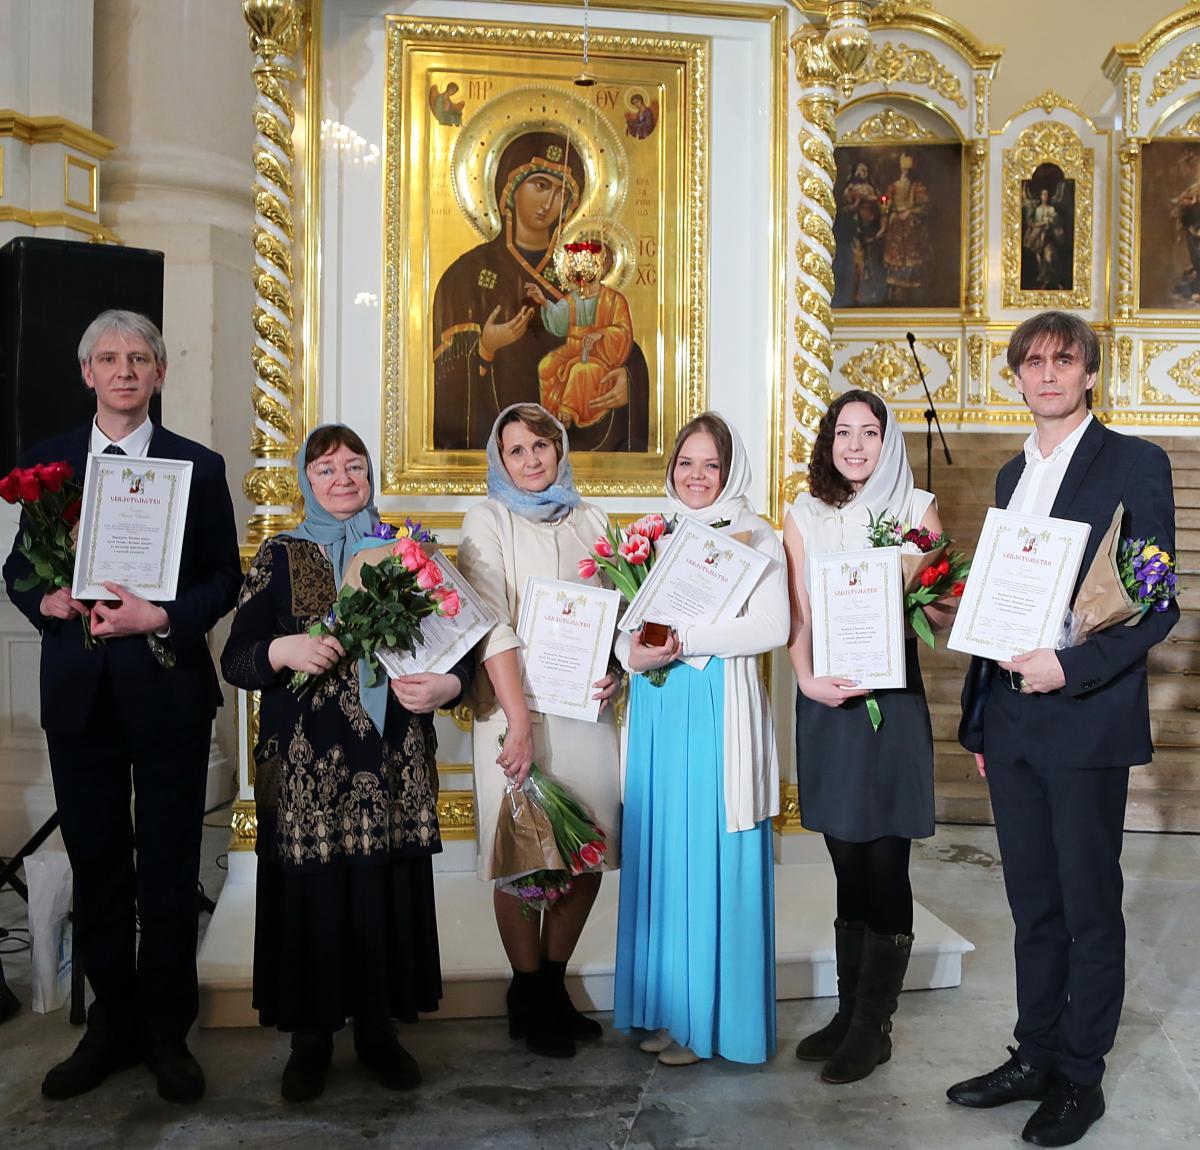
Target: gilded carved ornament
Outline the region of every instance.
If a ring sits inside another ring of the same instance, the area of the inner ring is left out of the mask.
[[[1115,342],[1115,346],[1119,381],[1125,385],[1129,382],[1132,361],[1133,341],[1130,336],[1119,336]]]
[[[936,133],[922,125],[916,120],[889,106],[881,112],[868,118],[838,139],[838,144],[863,143],[874,143],[888,141],[918,142],[938,139]]]
[[[857,84],[876,83],[885,87],[898,83],[906,83],[929,88],[961,109],[968,105],[959,78],[937,60],[931,51],[889,41],[873,46],[864,68],[856,76]]]
[[[1200,137],[1200,111],[1190,117],[1186,122],[1180,125],[1168,133],[1168,138],[1191,138]]]
[[[1187,45],[1170,64],[1155,75],[1147,102],[1148,106],[1152,106],[1188,82],[1200,79],[1200,42]]]
[[[1175,384],[1183,390],[1195,396],[1200,397],[1200,351],[1195,351],[1179,361],[1168,370],[1167,374]]]

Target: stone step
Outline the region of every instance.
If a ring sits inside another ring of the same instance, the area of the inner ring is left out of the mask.
[[[1126,808],[1125,830],[1185,833],[1200,833],[1200,792],[1158,788],[1143,788],[1131,786]],[[985,781],[977,776],[974,782],[937,782],[935,794],[935,814],[939,823],[958,823],[989,824],[993,822],[990,802]]]
[[[1149,699],[1152,712],[1156,711],[1184,713],[1200,712],[1200,675],[1165,674],[1151,677],[1149,684]],[[959,705],[961,698],[962,678],[951,674],[925,674],[924,678],[927,697],[931,705]]]
[[[1196,789],[1200,790],[1200,710],[1169,710],[1151,707],[1151,736],[1156,747],[1169,748],[1181,748],[1190,761],[1185,764],[1190,775],[1194,777]],[[930,701],[929,706],[934,738],[936,742],[952,742],[956,739],[961,716],[960,702],[956,699],[952,701]]]

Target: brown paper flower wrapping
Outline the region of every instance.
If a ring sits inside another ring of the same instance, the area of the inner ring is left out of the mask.
[[[1119,574],[1117,556],[1120,543],[1120,527],[1124,514],[1124,505],[1119,503],[1077,593],[1071,609],[1071,617],[1066,646],[1076,646],[1085,641],[1091,634],[1117,624],[1141,619],[1142,608],[1132,600]]]
[[[492,872],[498,880],[513,879],[542,869],[570,871],[556,845],[553,830],[544,809],[521,789],[510,788],[502,799],[498,816],[492,856]]]

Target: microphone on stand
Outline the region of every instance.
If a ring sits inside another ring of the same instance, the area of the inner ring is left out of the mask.
[[[954,464],[940,425],[940,421],[925,376],[915,349],[916,336],[910,331],[905,334],[927,398],[928,406],[924,414],[927,426],[926,443],[927,481],[927,490],[932,491],[932,438],[933,428],[936,423],[938,434],[948,466]]]

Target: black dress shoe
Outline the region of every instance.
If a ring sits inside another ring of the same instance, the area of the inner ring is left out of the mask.
[[[1008,1046],[1011,1056],[1007,1062],[988,1073],[952,1085],[946,1092],[950,1101],[972,1108],[991,1108],[1017,1101],[1042,1101],[1048,1097],[1052,1086],[1052,1079],[1048,1072],[1023,1064],[1014,1048]]]
[[[46,1075],[41,1086],[41,1093],[48,1098],[61,1100],[85,1093],[100,1085],[109,1075],[138,1065],[143,1057],[140,1045],[135,1042],[119,1039],[99,1028],[89,1027],[72,1055],[52,1068]]]
[[[420,1069],[415,1059],[399,1042],[391,1027],[385,1031],[361,1037],[356,1028],[355,1039],[356,1052],[359,1060],[373,1069],[380,1084],[386,1089],[399,1091],[414,1089],[420,1085],[422,1080]]]
[[[6,984],[3,979],[3,973],[0,969],[0,1023],[6,1021],[17,1013],[20,1008],[20,1003],[17,997]]]
[[[328,1032],[302,1032],[294,1034],[291,1040],[291,1054],[283,1072],[281,1084],[281,1096],[287,1101],[297,1103],[313,1100],[322,1093],[332,1056],[332,1035]]]
[[[1105,1112],[1105,1101],[1100,1084],[1084,1085],[1058,1078],[1045,1099],[1030,1118],[1022,1132],[1022,1140],[1044,1147],[1061,1147],[1070,1145],[1080,1140],[1088,1130]]]
[[[183,1041],[164,1045],[147,1055],[147,1064],[156,1077],[158,1094],[165,1100],[178,1103],[191,1103],[199,1100],[204,1093],[206,1085],[203,1070]]]

